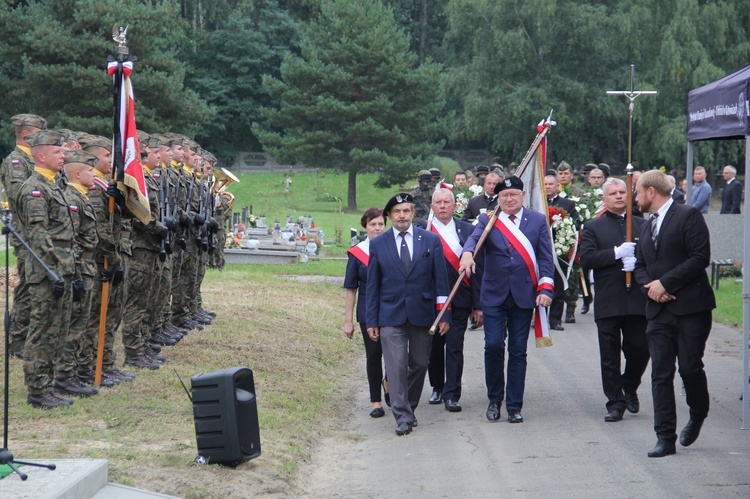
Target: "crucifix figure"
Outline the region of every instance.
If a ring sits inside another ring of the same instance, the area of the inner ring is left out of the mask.
[[[655,95],[658,91],[635,91],[635,66],[631,65],[630,91],[607,91],[607,95],[623,95],[629,100],[629,123],[628,146],[628,160],[626,169],[627,177],[627,207],[626,242],[632,242],[632,231],[633,187],[632,183],[633,169],[631,157],[632,153],[632,138],[633,120],[635,99],[642,95]],[[626,271],[626,285],[628,292],[631,288],[632,273]]]

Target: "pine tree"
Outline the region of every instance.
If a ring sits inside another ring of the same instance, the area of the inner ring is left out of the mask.
[[[265,77],[263,83],[272,97],[280,106],[263,110],[269,125],[256,125],[253,129],[267,151],[284,161],[300,161],[310,167],[332,167],[348,172],[348,209],[356,210],[356,175],[361,172],[379,172],[378,185],[386,187],[404,182],[430,163],[442,145],[437,139],[446,128],[439,116],[443,101],[440,90],[440,66],[430,61],[417,65],[415,55],[409,51],[409,39],[395,23],[393,13],[378,0],[333,0],[322,5],[320,15],[311,22],[302,40],[300,56],[289,54],[281,65],[281,78]]]

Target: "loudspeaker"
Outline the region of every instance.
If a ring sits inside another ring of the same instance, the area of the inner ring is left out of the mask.
[[[199,458],[203,458],[209,463],[234,465],[260,456],[261,450],[259,426],[253,374],[251,369],[244,367],[234,367],[207,373],[202,373],[191,377],[191,387],[195,428]]]

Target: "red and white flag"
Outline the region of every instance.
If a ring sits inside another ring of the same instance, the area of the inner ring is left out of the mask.
[[[121,183],[115,171],[115,177],[118,181],[118,188],[125,193],[127,208],[140,220],[145,224],[150,223],[150,208],[146,183],[142,166],[140,161],[141,155],[137,134],[135,116],[134,94],[130,78],[133,68],[133,61],[120,62],[112,61],[108,63],[107,73],[117,79],[117,65],[122,63],[122,77],[119,90],[120,99],[119,104],[119,144],[116,135],[113,141],[113,148],[119,148],[123,161],[124,174]]]

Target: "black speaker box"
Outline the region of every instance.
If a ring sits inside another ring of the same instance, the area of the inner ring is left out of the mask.
[[[251,369],[244,367],[234,367],[207,373],[202,373],[191,377],[191,387],[198,454],[209,463],[233,465],[261,456],[261,449],[258,416],[253,374]]]

